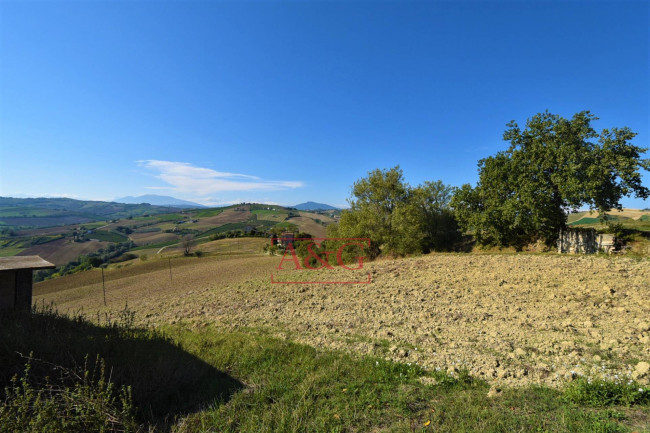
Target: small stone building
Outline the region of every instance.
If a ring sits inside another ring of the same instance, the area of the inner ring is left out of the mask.
[[[294,237],[294,233],[292,232],[286,232],[282,233],[280,238],[279,240],[282,246],[286,248],[287,247],[291,244],[293,247]]]
[[[13,257],[0,257],[0,310],[14,310],[31,311],[32,305],[32,270],[53,268],[56,266],[38,256],[15,256]]]
[[[560,232],[557,244],[559,253],[583,253],[592,254],[601,251],[607,253],[612,253],[615,248],[615,240],[614,235],[597,233],[595,229],[568,229]]]

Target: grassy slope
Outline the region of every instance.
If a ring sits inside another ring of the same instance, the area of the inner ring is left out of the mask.
[[[324,351],[258,334],[254,330],[226,333],[216,328],[198,332],[178,331],[173,335],[191,353],[218,369],[223,369],[248,386],[247,390],[237,393],[227,404],[193,415],[185,422],[183,431],[284,431],[432,431],[463,432],[562,431],[586,432],[601,431],[630,431],[625,424],[640,425],[648,420],[648,409],[636,412],[621,407],[614,410],[605,408],[589,409],[565,400],[561,392],[539,387],[507,390],[495,398],[487,397],[489,385],[461,374],[455,378],[440,372],[428,372],[407,363],[395,363],[372,357],[354,357],[334,351]]]

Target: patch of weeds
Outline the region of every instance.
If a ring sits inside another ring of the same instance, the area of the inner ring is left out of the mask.
[[[595,407],[620,405],[624,406],[641,405],[650,405],[650,386],[642,386],[633,381],[623,382],[609,381],[598,379],[592,379],[578,378],[567,386],[564,392],[564,397],[569,401],[578,404]]]
[[[48,376],[42,381],[31,373],[31,359],[27,363],[22,377],[14,376],[4,391],[5,399],[0,404],[0,433],[20,432],[27,433],[34,432],[67,433],[95,431],[100,432],[138,432],[141,428],[135,420],[135,409],[131,394],[131,388],[126,386],[117,387],[106,377],[104,361],[97,357],[94,368],[88,368],[87,364],[81,372],[57,366],[52,370],[60,373],[59,377],[52,378]]]

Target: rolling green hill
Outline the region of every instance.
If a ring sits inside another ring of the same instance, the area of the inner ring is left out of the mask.
[[[300,217],[298,212],[279,206],[253,203],[232,205],[220,208],[184,210],[141,204],[125,204],[52,198],[28,199],[0,198],[0,256],[27,255],[38,255],[61,267],[74,262],[82,263],[90,257],[113,258],[116,250],[121,254],[131,251],[179,244],[184,236],[191,235],[200,243],[213,239],[247,236],[266,237],[272,229],[283,230],[304,231],[316,236],[322,235],[324,224],[319,218],[326,218],[318,214],[306,214]],[[321,231],[315,232],[309,228],[315,227]]]
[[[168,213],[178,211],[178,208],[157,206],[146,204],[125,204],[109,202],[77,200],[66,198],[22,198],[0,197],[0,225],[16,228],[27,228],[48,227],[71,224],[81,224],[89,222]]]

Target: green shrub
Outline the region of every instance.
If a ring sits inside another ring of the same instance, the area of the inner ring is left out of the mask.
[[[58,433],[91,432],[136,432],[140,430],[135,420],[130,387],[123,387],[116,389],[113,383],[106,379],[104,362],[98,357],[93,369],[85,368],[79,372],[59,367],[54,369],[62,374],[56,380],[46,377],[44,383],[38,383],[30,373],[32,361],[28,362],[22,377],[13,376],[9,386],[5,388],[5,398],[0,404],[0,433],[21,432],[25,433],[38,432]]]

